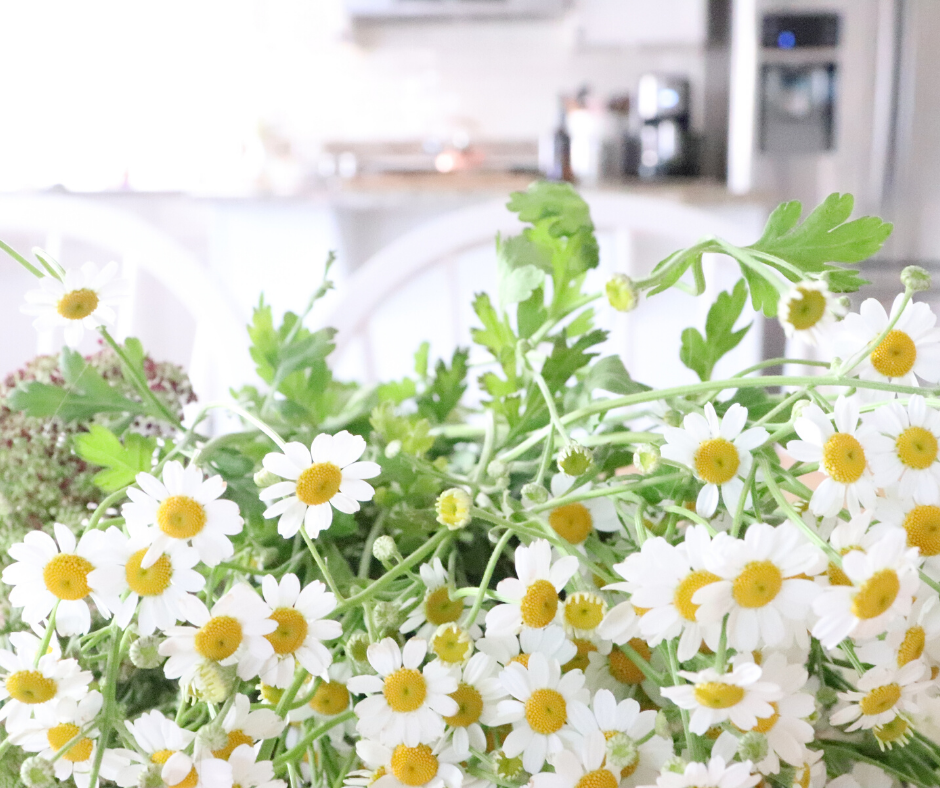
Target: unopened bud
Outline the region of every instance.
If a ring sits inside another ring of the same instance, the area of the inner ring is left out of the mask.
[[[649,443],[637,445],[634,452],[634,463],[641,473],[648,475],[653,473],[660,467],[661,461],[661,453],[659,447]]]
[[[372,552],[373,556],[385,566],[389,568],[394,564],[402,561],[402,556],[393,538],[388,535],[381,535],[373,541]]]
[[[680,774],[684,774],[686,768],[688,764],[683,758],[677,755],[675,755],[665,761],[661,769],[662,772],[668,772]]]
[[[737,753],[742,760],[749,760],[754,763],[758,763],[766,757],[769,751],[767,737],[762,733],[753,730],[747,732],[739,739],[738,744]]]
[[[165,784],[162,778],[162,764],[149,764],[139,775],[137,784],[137,788],[163,788]]]
[[[672,726],[668,717],[661,709],[656,714],[654,726],[654,732],[658,735],[664,738],[672,738]]]
[[[45,788],[54,784],[55,781],[53,764],[47,760],[38,756],[34,756],[26,759],[22,764],[20,771],[20,778],[27,788]]]
[[[673,409],[668,409],[663,417],[664,424],[674,427],[680,427],[683,421],[683,416],[680,412]]]
[[[196,734],[196,746],[198,750],[211,752],[221,750],[228,744],[228,735],[220,725],[215,723],[202,726]]]
[[[836,704],[839,698],[835,689],[824,685],[817,690],[816,696],[819,703],[824,707],[830,707]]]
[[[256,486],[260,489],[263,489],[283,480],[284,479],[264,468],[255,473],[253,478]]]
[[[505,462],[498,460],[492,460],[487,467],[487,475],[491,478],[498,478],[508,474],[508,468]]]
[[[346,656],[360,666],[368,665],[368,658],[367,654],[370,641],[367,635],[361,632],[357,632],[352,634],[347,641],[345,650]]]
[[[229,698],[234,688],[236,678],[235,674],[236,665],[224,666],[213,660],[204,660],[197,668],[191,687],[192,694],[198,699],[211,703],[221,703]]]
[[[912,292],[922,292],[928,290],[931,286],[931,275],[927,270],[919,266],[912,265],[906,267],[902,270],[900,278],[902,283],[906,289]]]
[[[162,639],[154,635],[139,638],[131,644],[129,655],[131,661],[135,667],[143,669],[153,669],[159,667],[164,661],[164,657],[159,654],[158,650]]]
[[[615,773],[621,770],[636,766],[639,759],[639,753],[636,742],[623,732],[617,732],[607,740],[607,762],[613,769]]]
[[[398,627],[404,622],[405,617],[398,603],[391,601],[378,601],[374,604],[373,611],[373,619],[377,628],[384,632],[392,632],[397,631]]]
[[[470,509],[472,502],[470,495],[463,489],[455,487],[444,491],[438,497],[436,503],[437,521],[445,526],[450,530],[459,530],[469,524],[471,520]]]
[[[621,273],[617,273],[606,283],[605,290],[610,305],[618,311],[627,312],[636,308],[639,300],[639,293],[630,277]]]
[[[560,470],[568,476],[577,477],[586,473],[593,466],[593,455],[590,449],[574,442],[570,442],[559,452],[557,463]]]
[[[549,492],[542,484],[532,483],[527,483],[522,488],[521,493],[524,503],[535,505],[545,503],[549,498]]]

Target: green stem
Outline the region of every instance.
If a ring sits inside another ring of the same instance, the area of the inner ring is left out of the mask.
[[[543,447],[542,455],[541,455],[535,483],[541,485],[549,468],[554,448],[554,426],[550,424],[550,428]]]
[[[363,549],[358,568],[357,575],[358,579],[368,579],[371,570],[372,552],[375,541],[381,534],[384,527],[384,523],[386,518],[387,510],[382,510],[375,520],[367,536]]]
[[[472,476],[472,480],[475,484],[479,484],[485,477],[487,468],[491,459],[495,443],[496,425],[494,412],[491,408],[487,409],[486,424],[486,429],[484,435],[484,441],[481,450],[480,456]]]
[[[343,597],[326,565],[326,564],[309,535],[307,534],[306,530],[302,525],[300,532],[307,546],[329,587],[335,596],[338,602],[342,601]]]
[[[4,251],[27,270],[36,277],[41,279],[45,276],[41,271],[34,266],[24,257],[17,252],[11,247],[2,241],[0,241],[0,250]]]
[[[112,505],[126,497],[126,492],[128,485],[106,496],[94,511],[89,520],[86,530],[90,530],[95,529],[101,518]]]
[[[508,530],[500,537],[488,561],[472,607],[466,618],[466,626],[471,627],[475,622],[476,618],[480,611],[497,563],[512,535],[512,531]]]
[[[703,761],[703,756],[698,738],[690,731],[690,715],[687,709],[679,708],[684,731],[687,748],[693,761]],[[683,683],[679,675],[679,665],[676,653],[676,645],[674,641],[670,641],[665,644],[670,672],[674,686],[678,686]]]
[[[581,488],[577,491],[534,506],[526,511],[537,513],[553,509],[567,504],[596,498],[614,496],[630,492],[639,489],[682,480],[688,477],[688,472],[683,471],[674,473],[648,477],[634,481],[630,481],[618,486],[600,487],[588,490]]]
[[[122,631],[112,624],[112,645],[109,653],[104,683],[102,687],[103,701],[103,706],[99,716],[101,722],[98,743],[95,760],[91,770],[89,782],[90,788],[98,788],[98,777],[103,757],[107,747],[114,723],[117,674],[120,667],[120,658],[122,639]]]
[[[302,756],[308,745],[320,737],[332,728],[347,721],[355,716],[355,711],[349,710],[336,716],[314,728],[289,750],[275,758],[274,765],[275,770],[282,768],[288,763]]]
[[[602,297],[602,293],[598,292],[591,294],[585,295],[573,302],[559,315],[546,321],[538,330],[536,330],[528,340],[532,347],[536,347],[556,325],[568,316],[582,307]]]
[[[252,424],[268,437],[284,452],[286,446],[285,442],[276,431],[271,428],[267,423],[233,402],[218,402],[208,404],[205,408],[206,411],[217,408],[225,409],[237,415],[244,420]]]
[[[830,544],[824,540],[811,528],[807,524],[789,502],[785,498],[774,477],[774,473],[766,459],[761,459],[760,463],[763,471],[764,483],[770,491],[777,504],[794,524],[808,537],[811,542],[824,551],[837,566],[841,567],[842,561],[838,552],[834,550]]]
[[[794,359],[783,357],[779,357],[762,361],[744,369],[732,377],[743,377],[751,373],[765,368],[790,364],[805,366],[815,366],[829,368],[830,362],[816,360],[802,359]]]
[[[41,658],[45,655],[48,649],[55,631],[57,610],[59,605],[60,600],[56,599],[48,620],[43,638],[36,652],[34,660],[34,667],[37,667]]]
[[[753,426],[759,426],[769,422],[772,418],[785,409],[790,405],[805,395],[805,388],[792,393],[785,398],[766,414],[755,422]]]
[[[715,671],[722,675],[725,671],[727,656],[727,627],[728,617],[727,615],[722,619],[722,623],[718,647],[715,654],[714,667]]]
[[[748,491],[752,490],[756,473],[757,464],[753,461],[735,510],[731,530],[731,536],[737,537],[741,527]],[[752,494],[752,500],[756,497]]]
[[[648,661],[627,642],[618,646],[623,652],[636,666],[644,675],[648,679],[660,687],[666,685],[665,677],[653,668]]]
[[[556,408],[553,396],[541,374],[536,371],[530,366],[530,371],[533,379],[540,391],[548,409],[551,422],[551,424],[558,433],[563,443],[567,444],[569,440],[567,433]]]

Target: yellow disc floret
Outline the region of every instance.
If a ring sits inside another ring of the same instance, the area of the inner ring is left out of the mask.
[[[639,685],[645,680],[645,676],[636,663],[619,647],[613,646],[608,657],[610,675],[621,684],[630,685]],[[651,658],[651,651],[647,643],[640,638],[634,638],[629,641],[629,646],[648,663]]]
[[[737,472],[740,464],[740,458],[737,448],[729,441],[723,438],[714,438],[701,442],[694,455],[694,468],[699,478],[710,484],[721,485],[731,480]]]
[[[439,764],[430,747],[424,744],[420,744],[416,747],[409,747],[399,744],[392,753],[391,762],[392,772],[399,782],[408,786],[421,786],[427,784],[437,775]]]
[[[213,757],[222,760],[227,761],[238,746],[243,745],[253,746],[255,742],[253,738],[240,729],[236,729],[228,733],[226,745],[218,750],[212,750]]]
[[[926,643],[926,634],[923,626],[915,625],[907,630],[898,649],[897,658],[897,664],[899,668],[911,662],[920,658],[923,654]]]
[[[454,727],[466,727],[477,722],[482,714],[484,705],[482,697],[479,691],[471,685],[461,682],[455,692],[450,693],[450,697],[458,704],[458,710],[456,714],[443,717],[446,723]]]
[[[87,576],[95,568],[88,560],[78,555],[62,553],[55,556],[47,563],[43,570],[43,577],[46,588],[54,595],[62,600],[72,601],[82,599],[91,592],[87,582]]]
[[[464,608],[463,599],[451,599],[448,586],[444,585],[428,593],[424,602],[425,615],[429,623],[438,626],[456,621],[460,616]]]
[[[894,683],[877,687],[868,692],[859,702],[860,709],[864,715],[877,715],[889,711],[901,698],[901,689],[899,685]]]
[[[55,697],[57,690],[57,684],[55,680],[46,677],[38,670],[25,670],[12,673],[6,679],[5,686],[12,699],[30,705],[44,703]]]
[[[692,602],[693,595],[701,588],[722,579],[709,571],[701,570],[696,570],[687,575],[679,584],[675,590],[673,603],[679,613],[685,620],[695,622],[699,605]]]
[[[796,290],[797,294],[788,301],[788,322],[797,330],[807,330],[815,326],[824,315],[826,307],[826,296],[819,290],[797,286]]]
[[[57,312],[61,317],[71,320],[81,320],[92,314],[99,305],[99,298],[95,291],[87,288],[83,288],[68,292],[60,298],[57,304]]]
[[[168,788],[195,788],[199,781],[199,777],[194,766],[185,778],[178,783],[168,786]],[[151,762],[162,765],[166,763],[175,752],[171,750],[161,750],[151,754]]]
[[[432,651],[441,661],[451,664],[462,664],[469,656],[472,649],[472,642],[468,634],[462,628],[455,624],[441,626],[432,637],[430,646]]]
[[[310,701],[310,707],[317,713],[324,716],[334,716],[346,710],[349,706],[350,696],[346,685],[341,682],[333,681],[327,681],[320,684]]]
[[[904,519],[903,526],[907,532],[907,546],[919,548],[921,556],[931,557],[940,554],[940,506],[932,505],[917,505],[910,510]]]
[[[917,351],[915,343],[907,333],[897,330],[890,330],[882,342],[871,354],[871,362],[876,371],[889,378],[903,377],[913,368],[917,357]]]
[[[834,481],[845,484],[855,483],[864,473],[866,466],[866,456],[863,448],[855,437],[846,433],[834,433],[822,447],[822,464],[825,470]]]
[[[308,632],[308,623],[301,613],[293,608],[276,608],[269,617],[277,623],[277,629],[273,632],[264,636],[269,641],[277,654],[292,654],[305,643]]]
[[[880,726],[876,726],[872,731],[882,750],[886,749],[891,749],[895,744],[902,745],[906,744],[911,737],[911,727],[909,722],[900,716],[896,716],[894,719]]]
[[[549,524],[556,533],[571,544],[582,544],[587,538],[593,529],[593,518],[587,507],[580,503],[571,503],[553,509],[549,515]]]
[[[383,692],[387,703],[393,711],[401,713],[413,712],[423,705],[427,692],[427,685],[424,677],[418,670],[402,668],[390,674],[385,678]]]
[[[532,628],[543,628],[551,623],[555,617],[558,605],[558,596],[555,588],[549,580],[539,579],[529,585],[520,604],[521,617],[524,624]]]
[[[219,661],[226,659],[236,652],[242,641],[242,628],[237,619],[227,616],[217,616],[210,619],[195,635],[195,649],[202,656],[210,660]]]
[[[600,769],[588,772],[581,777],[575,785],[575,788],[617,788],[619,782],[614,775],[607,769]]]
[[[874,573],[868,580],[864,582],[852,601],[852,614],[861,619],[866,620],[875,618],[886,612],[893,604],[900,590],[900,583],[897,573],[892,569],[883,569]]]
[[[558,692],[551,689],[538,689],[533,692],[525,703],[525,718],[532,730],[536,733],[546,735],[557,732],[567,722],[567,708],[565,698]]]
[[[747,608],[756,608],[765,606],[775,599],[782,587],[783,578],[782,574],[776,565],[769,560],[749,562],[735,579],[733,583],[732,593],[735,600],[740,606]]]
[[[590,663],[589,654],[598,651],[597,645],[587,639],[579,638],[575,638],[571,640],[577,649],[576,654],[569,662],[562,666],[562,672],[565,673],[575,669],[586,670]]]
[[[322,462],[311,465],[300,474],[296,483],[296,495],[301,502],[309,506],[319,505],[327,502],[333,498],[339,490],[342,480],[342,473],[339,467],[330,462]]]
[[[125,574],[127,583],[131,590],[142,596],[159,596],[169,587],[173,572],[172,563],[167,555],[162,555],[148,568],[141,568],[142,561],[147,551],[147,547],[135,552],[128,560],[125,566]]]
[[[80,733],[80,727],[71,723],[62,723],[47,730],[47,740],[50,746],[56,753],[64,747],[71,740]],[[60,756],[68,761],[75,763],[87,761],[91,757],[93,748],[93,741],[87,737],[81,739]]]
[[[770,704],[774,710],[774,712],[770,717],[758,718],[757,724],[752,730],[762,734],[768,733],[776,724],[780,717],[779,709],[776,703],[772,702]]]
[[[606,609],[606,602],[597,594],[585,592],[577,592],[568,597],[564,602],[563,611],[565,621],[571,628],[587,631],[594,630],[602,622]]]
[[[181,539],[189,539],[199,534],[203,529],[207,521],[207,517],[204,507],[197,501],[187,496],[176,495],[167,497],[160,505],[156,514],[156,521],[161,531],[172,538]]]
[[[719,682],[703,682],[695,685],[694,695],[698,703],[712,709],[725,709],[730,708],[741,702],[745,695],[745,690],[741,686]]]
[[[919,470],[929,468],[938,458],[938,440],[930,431],[921,427],[913,426],[903,431],[898,437],[896,443],[896,449],[899,460],[908,467]]]

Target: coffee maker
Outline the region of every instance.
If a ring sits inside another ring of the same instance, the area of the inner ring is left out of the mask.
[[[692,137],[690,125],[690,95],[689,82],[686,78],[652,73],[647,73],[640,77],[637,95],[637,111],[640,119],[638,175],[647,179],[692,174]]]

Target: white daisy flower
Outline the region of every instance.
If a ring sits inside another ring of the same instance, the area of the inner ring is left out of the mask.
[[[298,578],[293,573],[286,573],[279,584],[271,574],[262,577],[262,592],[265,600],[272,610],[270,617],[277,624],[277,628],[265,636],[274,649],[274,654],[260,670],[261,681],[274,687],[287,688],[294,678],[295,660],[313,676],[324,676],[332,660],[332,654],[321,641],[335,639],[343,633],[341,623],[326,618],[336,606],[336,598],[319,580],[313,581],[301,590]]]
[[[799,339],[811,345],[816,345],[829,331],[838,317],[844,316],[846,310],[829,290],[824,280],[803,280],[794,285],[789,292],[780,299],[778,307],[778,318],[787,337]]]
[[[597,730],[593,730],[584,737],[578,754],[569,750],[561,750],[550,759],[555,770],[554,774],[544,773],[534,774],[530,782],[531,788],[572,788],[588,786],[595,788],[617,788],[619,780],[615,773],[606,762],[607,751],[604,734]]]
[[[203,661],[213,661],[225,665],[238,664],[237,675],[245,681],[257,675],[263,664],[275,654],[271,643],[265,636],[277,629],[278,623],[270,617],[272,610],[247,584],[238,584],[221,597],[213,606],[211,613],[202,601],[197,599],[186,612],[186,619],[195,626],[173,626],[166,631],[167,639],[160,644],[158,653],[169,658],[164,665],[165,676],[171,679],[180,678],[182,683],[190,683]]]
[[[762,670],[756,664],[737,658],[730,673],[720,674],[712,668],[696,672],[680,671],[679,675],[687,679],[690,683],[671,687],[663,687],[661,693],[681,708],[691,710],[690,731],[702,735],[711,727],[727,720],[742,730],[749,730],[757,725],[759,719],[771,717],[775,710],[770,704],[781,699],[784,694],[778,685],[762,680]]]
[[[634,688],[646,681],[646,677],[630,656],[619,646],[615,646],[602,641],[596,649],[587,654],[588,664],[585,675],[588,686],[595,690],[603,688],[610,691],[619,701],[634,693]],[[653,655],[648,644],[641,638],[632,638],[627,644],[637,652],[640,657],[650,662]]]
[[[418,570],[426,591],[423,601],[414,608],[400,628],[401,633],[414,633],[417,638],[429,639],[441,625],[457,622],[461,618],[465,607],[471,603],[470,597],[456,598],[451,596],[453,586],[443,565],[440,558],[435,557],[431,562],[422,564]],[[412,599],[405,603],[406,608],[416,600]]]
[[[940,462],[938,458],[940,442],[940,413],[928,406],[922,396],[912,395],[906,408],[895,400],[866,415],[863,420],[875,433],[869,441],[870,450],[869,463],[881,487],[887,487],[897,484],[897,496],[903,499],[913,498],[919,504],[940,504]]]
[[[73,659],[61,659],[58,645],[53,637],[52,649],[35,660],[42,641],[30,632],[17,632],[8,636],[14,651],[0,650],[0,667],[5,675],[0,675],[0,722],[5,722],[8,734],[12,735],[21,730],[30,719],[33,713],[47,708],[54,709],[63,699],[79,703],[88,693],[88,688],[93,676],[90,671],[82,671],[78,662]]]
[[[727,629],[728,645],[740,652],[766,647],[787,647],[795,636],[799,642],[808,642],[807,628],[812,602],[821,590],[808,576],[819,574],[828,565],[824,554],[812,544],[789,521],[775,527],[762,523],[750,524],[742,540],[723,535],[718,537],[705,559],[708,569],[723,579],[700,588],[693,596],[693,602],[699,605],[697,616],[702,622],[719,624],[728,614]]]
[[[853,767],[851,774],[840,775],[827,784],[827,788],[893,788],[896,784],[894,780],[878,767],[868,763],[856,763]]]
[[[589,638],[597,636],[597,631],[607,612],[607,602],[599,593],[579,591],[568,595],[564,601],[559,616],[559,621],[571,637]]]
[[[466,664],[460,674],[458,688],[449,695],[459,706],[456,714],[444,717],[450,735],[446,739],[458,760],[470,759],[470,748],[484,753],[487,748],[486,736],[481,725],[492,726],[498,723],[497,704],[508,695],[495,674],[499,666],[494,658],[484,653],[476,653]]]
[[[750,760],[739,763],[730,763],[720,756],[712,756],[707,763],[695,762],[689,763],[682,774],[671,772],[662,773],[655,783],[641,788],[750,788],[761,782],[761,776],[752,772],[753,766]]]
[[[356,704],[355,710],[359,720],[357,728],[361,736],[379,741],[389,746],[402,743],[412,748],[420,744],[438,740],[444,733],[444,716],[451,716],[459,712],[459,705],[449,696],[458,689],[458,681],[452,670],[437,662],[433,662],[420,669],[427,651],[427,641],[412,637],[402,650],[392,638],[387,638],[368,647],[367,654],[370,665],[377,671],[377,676],[366,675],[353,678],[346,684],[351,692],[370,696]]]
[[[88,576],[89,585],[112,598],[124,597],[115,611],[115,622],[122,628],[126,629],[137,611],[137,627],[140,635],[147,636],[158,630],[163,632],[185,618],[185,611],[197,598],[192,595],[205,587],[205,578],[193,568],[200,562],[197,551],[181,542],[174,540],[148,569],[143,567],[143,561],[155,535],[151,529],[138,523],[127,523],[129,538],[118,529],[113,527],[104,532],[110,543],[114,565],[93,569]]]
[[[433,747],[423,743],[412,747],[402,744],[392,747],[374,741],[362,740],[356,743],[356,751],[368,769],[358,774],[369,778],[367,782],[354,778],[344,784],[352,786],[370,786],[374,788],[461,788],[464,775],[452,752],[442,751],[440,745]]]
[[[550,660],[555,660],[563,665],[575,658],[578,652],[575,644],[567,638],[565,631],[557,625],[550,625],[542,629],[523,629],[519,635],[506,635],[490,634],[478,640],[475,645],[481,652],[491,655],[498,663],[504,667],[515,661],[527,667],[529,658],[533,653],[540,653]]]
[[[835,430],[829,417],[814,403],[807,405],[794,423],[794,428],[801,440],[790,441],[785,450],[796,460],[819,464],[819,469],[827,476],[814,492],[810,502],[810,510],[818,516],[827,517],[836,515],[845,506],[853,516],[860,511],[860,504],[871,509],[876,503],[876,487],[868,460],[872,430],[865,425],[859,426],[859,405],[855,398],[847,399],[841,395],[835,403]]]
[[[931,594],[920,594],[914,601],[910,614],[905,618],[897,618],[890,621],[888,630],[884,639],[873,640],[857,648],[857,655],[862,662],[879,667],[900,668],[911,662],[922,659],[931,667],[940,663],[940,598]],[[933,654],[928,645],[934,645]]]
[[[161,779],[172,788],[230,788],[232,784],[232,769],[229,763],[215,758],[206,758],[195,760],[184,751],[193,743],[195,733],[185,730],[158,711],[154,710],[143,714],[133,722],[127,721],[125,725],[137,744],[139,752],[131,754],[138,761],[120,770],[114,779],[118,785],[127,788],[140,784],[141,775],[151,767],[158,768]]]
[[[277,533],[286,538],[294,536],[303,524],[307,535],[315,537],[332,523],[332,506],[339,511],[352,514],[360,509],[360,501],[370,501],[374,494],[374,488],[363,480],[377,476],[382,470],[377,463],[368,461],[357,462],[367,447],[365,440],[344,430],[334,435],[322,433],[315,438],[309,450],[303,444],[292,442],[286,445],[283,453],[270,453],[262,460],[265,470],[290,481],[279,482],[263,489],[260,494],[261,501],[270,502],[280,498],[276,503],[272,503],[264,513],[265,518],[279,517]]]
[[[23,542],[10,546],[9,554],[16,562],[6,568],[2,575],[3,582],[14,586],[9,596],[10,605],[23,609],[22,618],[27,624],[34,625],[46,620],[58,602],[55,630],[63,636],[88,633],[91,623],[90,611],[86,599],[92,598],[104,618],[110,618],[112,610],[118,607],[119,599],[93,587],[89,582],[89,575],[98,566],[107,574],[116,571],[115,567],[106,563],[108,556],[108,542],[103,532],[94,530],[85,532],[77,544],[71,529],[59,523],[53,525],[55,539],[41,531],[33,531],[25,535]]]
[[[720,491],[722,500],[729,511],[734,512],[744,491],[744,482],[750,471],[752,460],[751,451],[765,442],[769,434],[763,427],[756,427],[745,430],[748,414],[747,409],[737,403],[730,406],[720,422],[711,403],[706,403],[704,416],[697,413],[687,414],[683,421],[683,428],[663,427],[666,443],[660,448],[663,457],[692,469],[696,478],[706,483],[697,496],[696,512],[703,517],[711,517],[717,509]]]
[[[66,698],[58,702],[54,707],[46,704],[37,709],[36,717],[21,734],[10,738],[27,752],[37,753],[40,757],[50,761],[55,757],[53,765],[56,780],[63,782],[72,777],[78,788],[87,788],[90,784],[90,774],[96,755],[98,730],[94,727],[85,727],[93,722],[102,706],[102,695],[97,691],[92,691],[79,702]],[[113,780],[119,771],[131,762],[120,750],[108,749],[103,753],[99,775],[106,779]],[[62,748],[84,729],[85,735],[60,755]]]
[[[132,487],[126,491],[132,503],[123,504],[122,514],[129,524],[151,527],[154,538],[140,565],[145,569],[150,568],[171,543],[177,541],[190,544],[198,553],[201,561],[211,568],[232,556],[235,550],[228,538],[241,532],[243,524],[236,502],[219,499],[226,488],[226,482],[218,475],[205,479],[203,473],[195,466],[184,468],[178,461],[169,461],[164,468],[161,481],[146,472],[137,474],[136,481],[140,489]]]
[[[257,743],[278,736],[283,732],[286,722],[272,710],[266,709],[251,710],[249,697],[239,692],[221,722],[216,723],[227,738],[224,746],[210,751],[201,739],[196,740],[195,752],[197,760],[207,757],[212,757],[228,762],[236,749],[243,745],[253,746]]]
[[[872,528],[872,537],[879,538],[891,531],[902,529],[906,536],[907,548],[917,548],[926,572],[935,577],[940,575],[940,506],[936,503],[917,504],[913,498],[893,498],[879,499],[876,511],[880,524]]]
[[[585,714],[589,714],[585,704],[589,695],[584,686],[584,674],[576,669],[562,676],[559,662],[547,659],[542,653],[532,653],[526,666],[513,662],[501,672],[499,677],[504,687],[514,699],[501,701],[498,708],[500,723],[512,723],[513,729],[503,741],[503,751],[510,759],[522,755],[523,768],[531,774],[538,774],[548,757],[556,754],[567,748],[577,748],[580,744],[583,732],[575,727],[572,709],[581,705]]]
[[[233,784],[241,788],[287,788],[284,780],[274,779],[274,766],[270,760],[256,761],[257,754],[253,748],[245,743],[235,749],[228,760],[231,767]]]
[[[834,648],[846,637],[864,639],[873,637],[885,631],[893,618],[906,616],[910,612],[914,594],[919,586],[916,549],[906,549],[904,533],[895,529],[877,541],[867,553],[855,549],[844,556],[842,570],[852,585],[835,585],[825,589],[813,602],[813,610],[819,618],[811,633],[827,648]]]
[[[496,590],[502,598],[510,600],[510,604],[499,604],[486,614],[487,632],[491,630],[500,635],[517,634],[525,627],[536,629],[544,628],[555,621],[559,603],[559,593],[578,570],[579,562],[575,556],[566,556],[552,563],[551,546],[547,540],[537,539],[527,546],[521,544],[515,551],[516,578],[506,578],[500,581]]]
[[[101,325],[114,323],[116,315],[113,307],[126,299],[128,291],[127,282],[116,278],[119,269],[117,262],[110,262],[101,269],[94,262],[87,262],[79,268],[66,271],[62,281],[50,276],[41,277],[38,289],[28,291],[25,295],[26,305],[21,308],[21,312],[37,316],[33,326],[40,331],[49,331],[59,326],[65,326],[64,337],[66,342],[71,348],[77,346],[83,337],[85,329],[94,330]]]
[[[300,722],[313,718],[319,723],[341,714],[350,708],[351,698],[347,684],[352,675],[352,669],[348,661],[332,662],[328,670],[327,680],[320,680],[308,702],[290,711],[287,718],[292,722]],[[327,731],[333,746],[339,746],[347,733],[355,738],[355,719],[350,719],[344,724],[336,725]]]
[[[910,386],[918,386],[918,378],[934,383],[940,380],[940,331],[935,327],[936,317],[926,303],[909,302],[892,329],[876,349],[849,372],[865,380],[895,383]],[[899,294],[893,303],[890,318],[881,304],[871,297],[862,303],[858,314],[848,314],[841,324],[840,356],[845,359],[852,357],[885,330],[903,303],[903,294]],[[892,397],[890,392],[878,392],[879,398]]]
[[[681,662],[688,661],[698,652],[703,641],[712,649],[717,648],[720,635],[720,624],[700,622],[698,615],[699,607],[692,599],[698,590],[722,579],[706,568],[706,557],[712,549],[711,538],[703,525],[688,527],[683,544],[674,546],[661,537],[646,539],[638,553],[631,554],[625,561],[613,567],[627,582],[608,585],[608,589],[624,590],[632,592],[631,601],[614,607],[598,631],[602,636],[620,643],[625,642],[637,633],[631,628],[624,629],[616,614],[629,604],[628,615],[637,607],[646,611],[638,619],[637,629],[652,647],[679,636],[678,657]]]
[[[608,533],[621,532],[623,529],[616,512],[613,501],[606,496],[562,505],[548,511],[548,522],[552,529],[563,539],[573,545],[582,545],[594,530]],[[550,485],[552,497],[559,498],[565,495],[573,486],[577,479],[562,473],[553,476]],[[588,483],[578,489],[585,491],[589,490],[594,486]]]
[[[845,729],[849,732],[861,729],[869,729],[890,722],[900,714],[916,714],[919,710],[917,703],[918,695],[922,694],[932,684],[927,673],[925,664],[919,660],[906,664],[903,668],[877,667],[869,670],[857,680],[857,691],[839,693],[839,697],[850,705],[830,714],[830,724],[839,726],[852,723]]]
[[[440,625],[431,635],[429,641],[429,650],[437,659],[446,665],[457,667],[464,665],[473,653],[476,639],[480,637],[481,631],[477,626],[466,628],[454,623]]]

